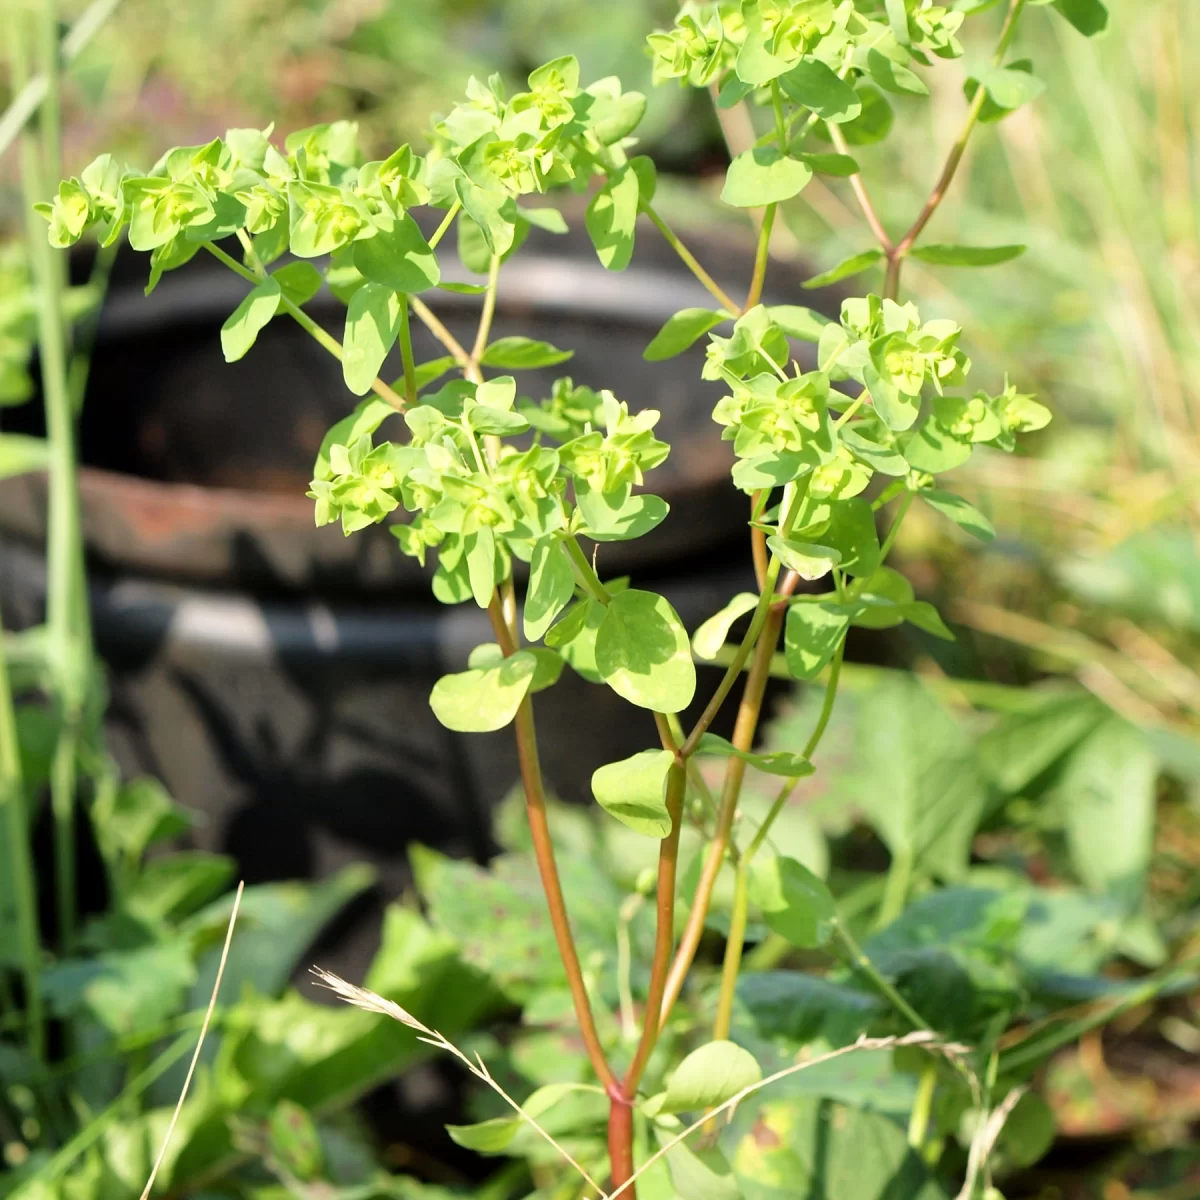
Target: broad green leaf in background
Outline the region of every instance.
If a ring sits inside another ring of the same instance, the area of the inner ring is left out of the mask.
[[[907,1144],[903,1127],[889,1116],[846,1106],[818,1096],[798,1094],[770,1101],[739,1113],[733,1132],[736,1147],[731,1158],[743,1196],[750,1200],[789,1200],[800,1196],[834,1200],[947,1200],[947,1194],[918,1155]],[[797,1090],[806,1076],[803,1072],[795,1078]]]
[[[1110,716],[1078,746],[1067,761],[1058,787],[1066,817],[1067,839],[1073,866],[1085,885],[1095,891],[1108,893],[1119,899],[1129,912],[1140,906],[1153,846],[1158,765],[1154,752],[1140,732],[1124,720]]]
[[[720,1150],[715,1148],[693,1150],[684,1142],[672,1147],[665,1155],[669,1170],[675,1197],[687,1197],[691,1200],[739,1200],[741,1193],[731,1167]],[[667,1142],[667,1130],[655,1129],[660,1142]],[[666,1200],[666,1196],[660,1196],[658,1200]],[[640,1196],[644,1189],[639,1189]]]
[[[666,837],[671,831],[671,820],[665,800],[666,778],[674,760],[673,754],[665,750],[649,750],[601,767],[592,774],[592,790],[597,802],[611,815],[639,833],[656,838]]]
[[[721,196],[722,200],[731,206],[752,208],[788,200],[799,194],[812,178],[812,169],[798,159],[790,157],[773,147],[759,147],[739,154],[729,166]]]
[[[354,395],[365,395],[370,389],[387,355],[398,339],[401,321],[401,301],[395,291],[379,283],[369,282],[356,291],[348,304],[343,347],[343,374],[346,385]]]
[[[1099,0],[1055,0],[1054,8],[1081,33],[1089,37],[1104,31],[1108,25],[1108,11],[1106,5]]]
[[[502,728],[511,722],[530,687],[538,663],[531,653],[520,651],[496,666],[443,676],[435,685],[430,697],[430,704],[439,721],[448,728],[460,732],[489,732]]]
[[[535,988],[565,985],[566,977],[549,917],[538,870],[532,854],[506,854],[492,860],[486,870],[470,862],[452,859],[427,848],[414,846],[409,852],[419,892],[428,907],[431,921],[458,941],[464,961],[488,973],[495,986],[524,1003]],[[563,890],[580,956],[584,962],[613,963],[617,951],[613,933],[625,894],[592,855],[558,847]],[[597,978],[603,978],[606,967],[597,967]],[[428,1020],[438,1021],[436,1012]]]
[[[699,308],[686,308],[672,315],[647,346],[642,357],[647,361],[661,361],[674,357],[687,349],[706,333],[730,318],[726,312]]]
[[[1064,690],[1059,689],[1032,696],[1036,703],[1030,709],[1005,716],[981,736],[978,745],[981,764],[998,786],[1010,794],[1022,791],[1096,729],[1105,718],[1107,708],[1089,693],[1074,689]]]
[[[281,285],[272,275],[258,284],[243,300],[223,325],[221,331],[221,343],[225,362],[233,362],[241,359],[253,345],[259,333],[269,322],[278,310],[281,300]]]
[[[828,270],[806,280],[802,284],[803,288],[812,289],[832,284],[859,273],[881,261],[885,257],[880,249],[871,249],[848,257]]]
[[[755,609],[760,598],[752,593],[739,593],[733,597],[725,607],[701,624],[693,634],[692,643],[693,652],[701,659],[710,660],[716,658],[727,639],[732,625],[741,617]]]
[[[750,873],[749,898],[760,911],[769,928],[799,948],[810,949],[824,945],[833,935],[837,920],[837,910],[832,896],[825,883],[800,863],[786,856],[761,853],[752,861]]]
[[[637,174],[632,166],[627,165],[614,172],[594,196],[588,206],[585,216],[585,225],[601,263],[606,269],[619,271],[627,268],[632,255],[640,197],[640,186]]]
[[[635,589],[630,589],[611,596],[596,635],[595,652],[596,669],[613,690],[633,704],[664,713],[680,712],[690,704],[695,691],[696,674],[686,630],[672,606],[660,595]]]
[[[660,1111],[670,1113],[705,1110],[725,1102],[743,1090],[761,1081],[763,1072],[754,1057],[745,1049],[728,1040],[718,1040],[706,1044],[688,1054],[671,1075]]]

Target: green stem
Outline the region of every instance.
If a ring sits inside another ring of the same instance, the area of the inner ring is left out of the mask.
[[[438,228],[429,240],[430,249],[435,249],[448,230],[461,209],[461,201],[455,200]]]
[[[962,128],[951,149],[938,180],[910,229],[894,247],[884,246],[888,259],[884,296],[894,300],[898,298],[901,264],[944,199],[959,167],[971,135],[979,119],[986,97],[986,89],[980,86],[972,100]],[[1000,66],[1010,45],[1026,0],[1010,0],[1010,4],[992,61],[994,65]]]
[[[651,205],[643,203],[640,210],[646,214],[678,256],[692,272],[697,279],[728,313],[734,316],[740,315],[743,310],[712,278],[699,262]]]
[[[775,138],[777,147],[781,154],[786,153],[789,138],[788,127],[784,112],[782,94],[778,80],[771,80],[770,87],[773,111],[775,123]]]
[[[760,641],[768,620],[781,565],[778,559],[772,556],[767,568],[765,583],[752,617],[750,626],[713,696],[696,722],[681,750],[685,759],[693,754],[701,738],[715,718],[746,663]]]
[[[740,970],[746,932],[748,912],[748,879],[749,863],[747,855],[739,861],[736,869],[734,893],[729,934],[726,945],[717,1010],[713,1028],[713,1040],[727,1040],[730,1032],[737,980]]]
[[[908,1144],[919,1156],[926,1140],[937,1079],[937,1063],[930,1055],[922,1069],[908,1127]]]
[[[714,1038],[720,1040],[728,1037],[736,988],[744,947],[748,899],[748,875],[752,862],[766,840],[773,825],[802,777],[796,776],[785,780],[776,798],[748,847],[738,860],[730,932],[726,945],[717,1015],[714,1027]],[[818,746],[829,723],[838,689],[845,646],[844,636],[834,655],[818,720],[804,750],[803,758],[810,759]]]
[[[28,130],[22,134],[22,180],[31,258],[38,296],[38,336],[50,461],[50,483],[47,562],[48,581],[47,618],[51,639],[61,655],[57,686],[61,726],[56,747],[51,783],[51,805],[54,827],[58,928],[64,947],[73,944],[76,902],[74,829],[76,728],[83,708],[91,653],[87,618],[76,475],[74,417],[68,380],[66,335],[61,304],[61,270],[32,206],[45,192],[43,170],[57,170],[57,95],[50,96],[49,82],[56,81],[57,44],[46,37],[45,22],[53,20],[53,13],[43,5],[40,48],[52,60],[42,65],[49,84],[43,109],[42,142]],[[14,86],[19,90],[27,83],[31,69],[25,22],[18,11],[11,23]]]
[[[677,761],[668,771],[665,800],[672,828],[661,843],[656,894],[656,939],[640,1043],[623,1081],[624,1095],[629,1098],[634,1097],[647,1062],[656,1044],[660,1028],[658,1017],[662,1004],[674,941],[674,911],[679,845],[686,780],[683,764]]]
[[[908,1003],[888,980],[880,974],[878,970],[862,950],[840,919],[836,924],[836,932],[848,954],[854,967],[862,972],[868,978],[883,997],[887,999],[900,1014],[917,1030],[931,1031],[931,1026]]]
[[[700,942],[714,886],[729,847],[731,831],[746,765],[742,758],[729,757],[718,812],[717,826],[709,846],[683,934],[668,976],[659,1025],[664,1024],[678,998]],[[784,620],[784,613],[767,603],[767,618],[754,646],[754,652],[737,716],[732,741],[742,751],[751,749],[761,713],[764,693],[770,674],[771,662]]]
[[[409,311],[409,299],[407,295],[401,295],[400,329],[399,340],[402,358],[405,384],[405,398],[407,405],[411,407],[417,405],[417,390]]]
[[[500,255],[493,254],[490,262],[487,286],[477,333],[470,356],[471,361],[477,368],[486,349],[495,312],[498,288],[498,277],[501,264]]]
[[[40,949],[36,884],[32,858],[24,786],[10,682],[4,650],[3,631],[0,627],[0,805],[4,810],[6,839],[8,843],[10,873],[16,906],[17,932],[24,986],[25,1027],[30,1053],[40,1063],[45,1057],[45,1031],[40,978]]]
[[[465,371],[471,364],[470,356],[464,348],[429,308],[416,296],[410,296],[410,303],[413,311],[421,321],[454,358],[459,367]]]
[[[880,557],[881,562],[885,561],[893,546],[899,533],[901,525],[911,506],[915,493],[910,491],[905,493],[897,513],[881,546]]]
[[[564,540],[565,547],[582,585],[594,599],[603,604],[607,605],[612,597],[600,580],[575,537],[571,536]]]
[[[284,295],[281,299],[281,307],[323,348],[340,362],[344,358],[341,344],[291,300]],[[266,274],[264,267],[261,275],[239,263],[224,251],[211,242],[203,242],[203,247],[215,258],[248,282],[257,285]],[[371,384],[371,390],[399,411],[406,409],[405,401],[388,385],[377,377]]]
[[[771,204],[765,207],[759,233],[753,275],[744,310],[747,311],[756,306],[761,300],[769,257],[769,244],[777,210],[777,204]]]
[[[557,945],[570,990],[582,1039],[594,1070],[606,1090],[620,1089],[619,1082],[608,1064],[596,1027],[567,912],[548,823],[546,799],[537,744],[531,701],[527,696],[519,707],[514,723],[520,769],[526,800],[526,809],[535,856]],[[517,651],[496,593],[487,611],[503,653],[508,657]]]

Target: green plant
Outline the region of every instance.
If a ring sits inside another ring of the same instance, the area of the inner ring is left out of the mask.
[[[241,358],[270,319],[286,312],[341,361],[348,390],[367,399],[327,434],[311,483],[318,525],[339,522],[346,533],[408,513],[390,526],[404,554],[435,561],[434,596],[487,610],[496,637],[432,690],[433,712],[454,731],[515,729],[531,851],[550,916],[553,963],[607,1114],[606,1144],[588,1170],[612,1177],[611,1194],[630,1194],[651,1132],[672,1129],[676,1111],[716,1109],[755,1083],[762,1067],[729,1040],[751,905],[769,929],[802,951],[837,945],[900,1022],[927,1035],[951,1033],[956,1017],[926,1013],[861,948],[824,882],[797,860],[770,848],[771,832],[830,728],[849,628],[911,626],[948,638],[943,621],[885,561],[907,512],[919,502],[982,540],[992,536],[988,518],[934,478],[966,462],[977,444],[1011,452],[1019,433],[1044,427],[1050,412],[1012,385],[964,393],[970,366],[956,322],[925,318],[898,297],[904,261],[973,268],[1013,258],[1022,248],[920,244],[978,121],[1036,96],[1034,76],[1006,56],[1026,0],[1010,0],[991,62],[973,69],[969,117],[920,213],[899,240],[887,235],[850,149],[884,136],[893,118],[885,93],[925,93],[919,68],[959,54],[964,10],[912,3],[750,0],[684,11],[673,30],[650,37],[657,77],[714,89],[721,108],[750,104],[767,114],[767,128],[732,159],[722,198],[758,215],[758,243],[743,304],[708,274],[656,210],[654,163],[630,153],[645,99],[610,78],[581,89],[577,61],[563,56],[530,73],[527,89],[507,97],[497,79],[470,82],[466,99],[437,124],[427,158],[404,146],[385,160],[363,163],[348,121],[290,133],[281,150],[255,129],[170,151],[145,175],[102,156],[40,207],[54,245],[69,246],[89,230],[150,254],[150,286],[204,249],[253,287],[221,331],[226,359]],[[643,536],[669,516],[665,502],[640,488],[671,449],[653,434],[659,415],[563,378],[541,402],[519,396],[515,376],[484,373],[559,364],[570,352],[526,338],[490,338],[503,266],[532,226],[561,232],[562,214],[528,199],[566,185],[583,192],[599,180],[584,222],[603,266],[620,271],[632,258],[639,215],[657,227],[719,306],[676,313],[645,351],[649,359],[669,358],[709,334],[703,377],[728,385],[713,415],[734,452],[733,483],[745,494],[758,593],[740,595],[690,636],[665,598],[597,573],[604,543]],[[595,772],[597,804],[655,850],[648,963],[632,1000],[632,912],[621,958],[623,1041],[582,945],[593,911],[568,915],[567,897],[589,874],[560,872],[538,760],[532,696],[554,685],[566,665],[647,713],[660,745]],[[879,244],[809,281],[815,287],[882,265],[883,292],[845,300],[836,323],[800,306],[761,304],[775,217],[817,173],[847,177]],[[998,1093],[999,1035],[1013,1014],[989,960],[978,979],[962,968],[982,1006],[965,1023],[977,1047],[956,1061],[979,1126],[963,1195],[984,1194],[989,1147],[1016,1097]],[[676,1064],[665,1053],[723,866],[732,860],[735,880],[711,1039]],[[825,684],[810,732],[793,750],[754,751],[765,687],[781,637],[792,677]],[[479,328],[470,349],[455,340],[422,297],[444,284],[436,249],[453,227],[463,262],[484,277]],[[919,1195],[937,1194],[921,1163],[940,1077],[937,1062],[923,1055],[906,1146],[895,1147],[901,1169],[917,1171]],[[729,1165],[678,1146],[670,1157],[676,1192],[731,1196]],[[778,791],[750,840],[734,836],[748,766],[779,779]],[[913,884],[915,851],[898,838],[882,918],[896,932]],[[679,850],[686,829],[698,829],[702,845],[688,913],[676,945]],[[324,282],[348,304],[341,340],[316,324],[303,308]],[[697,685],[695,663],[728,658],[712,698],[684,730]],[[416,364],[409,334],[413,314],[444,344],[445,357]],[[712,720],[746,671],[732,742],[710,734]],[[1054,6],[1085,33],[1105,10],[1096,0],[1061,0]],[[1000,941],[1019,916],[1003,902],[983,920],[983,939]],[[896,731],[885,762],[917,756],[921,734]],[[718,799],[711,795],[698,762],[709,756],[725,762]],[[791,342],[815,343],[816,370],[802,370]],[[428,238],[411,212],[428,206],[442,215]],[[404,373],[390,384],[380,374],[398,344]],[[528,585],[519,611],[514,563],[528,563]],[[402,413],[404,442],[375,438]],[[725,650],[737,621],[750,617],[744,635]],[[454,892],[478,923],[469,888]],[[240,257],[217,244],[235,237]],[[550,948],[535,934],[534,958]]]

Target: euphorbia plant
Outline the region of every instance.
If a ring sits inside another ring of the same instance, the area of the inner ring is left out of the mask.
[[[672,30],[650,36],[656,78],[713,89],[719,107],[748,104],[765,113],[762,135],[732,158],[722,199],[755,215],[759,234],[742,303],[715,282],[656,211],[654,163],[631,154],[645,99],[608,78],[581,89],[577,61],[564,56],[531,73],[526,91],[507,97],[496,79],[468,84],[467,99],[436,125],[426,158],[404,145],[385,161],[363,163],[349,122],[298,131],[277,147],[268,131],[234,130],[204,146],[173,149],[146,175],[101,157],[44,206],[54,244],[69,245],[90,228],[151,254],[151,285],[203,249],[252,285],[221,333],[227,359],[241,358],[270,319],[285,311],[342,361],[348,391],[366,398],[325,437],[311,487],[318,525],[339,521],[346,533],[387,521],[402,553],[433,564],[433,595],[487,610],[496,640],[475,648],[466,671],[441,678],[430,697],[437,718],[458,732],[514,728],[535,854],[582,1041],[609,1103],[608,1166],[614,1187],[633,1195],[635,1109],[654,1119],[664,1106],[646,1084],[651,1055],[693,963],[718,875],[728,861],[736,871],[734,907],[711,1043],[671,1075],[668,1109],[707,1108],[746,1085],[745,1055],[726,1040],[750,904],[792,943],[811,948],[845,932],[826,887],[799,863],[769,851],[770,829],[822,737],[835,700],[848,630],[912,623],[937,636],[951,636],[938,615],[885,560],[912,503],[925,503],[979,538],[992,536],[988,520],[934,477],[965,462],[977,443],[1012,451],[1016,434],[1046,425],[1050,413],[1010,384],[975,389],[960,327],[899,300],[901,265],[909,255],[945,265],[984,265],[1015,256],[1021,248],[920,245],[978,120],[997,119],[1038,92],[1027,63],[1005,62],[1025,0],[1010,0],[992,61],[971,71],[967,121],[926,204],[903,235],[894,239],[873,206],[850,148],[883,138],[893,118],[885,93],[925,94],[920,70],[963,53],[958,36],[965,14],[996,7],[987,0],[944,7],[909,0],[748,0],[687,8]],[[504,266],[531,227],[562,231],[560,212],[525,200],[564,187],[593,191],[585,223],[603,266],[618,271],[630,262],[640,215],[657,227],[712,296],[715,307],[677,312],[647,347],[647,359],[666,359],[709,335],[703,378],[727,385],[712,416],[733,452],[732,482],[746,497],[750,550],[758,582],[690,635],[665,597],[603,577],[604,544],[643,536],[668,517],[668,505],[644,487],[670,448],[654,434],[658,413],[564,378],[539,402],[522,397],[511,371],[554,364],[570,354],[529,338],[490,338]],[[577,954],[549,834],[532,696],[554,686],[565,665],[644,712],[648,749],[594,773],[595,799],[611,816],[660,844],[656,887],[657,931],[637,1042],[626,1049],[601,1032],[590,982]],[[816,172],[847,178],[881,247],[857,254],[812,284],[883,266],[883,291],[846,299],[836,322],[801,306],[761,303],[777,209],[801,193]],[[824,703],[802,754],[753,752],[767,677],[781,638],[792,675],[824,684]],[[441,287],[482,293],[478,331],[470,347],[457,342],[424,299]],[[735,821],[746,766],[780,777],[778,801],[752,836],[739,838]],[[676,937],[677,856],[684,821],[702,829],[708,845],[681,935]],[[348,306],[341,340],[321,329],[303,309],[324,281]],[[443,283],[437,248],[453,228],[461,261],[487,279],[477,286]],[[696,660],[728,662],[710,702],[685,721],[696,691]],[[445,357],[415,363],[409,328],[413,315],[443,343]],[[708,732],[745,671],[732,741]],[[699,754],[725,759],[723,786],[714,802],[694,765]],[[1077,25],[1103,7],[1091,0],[1055,5]],[[379,378],[385,357],[398,343],[404,374],[391,385]],[[925,1023],[880,976],[876,984],[914,1027]],[[443,214],[428,238],[412,213],[426,207]],[[748,616],[746,632],[726,648],[736,622]],[[797,361],[794,342],[815,343],[812,351]],[[527,582],[518,601],[516,562]]]

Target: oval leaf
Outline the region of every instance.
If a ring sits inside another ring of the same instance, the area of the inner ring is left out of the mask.
[[[491,367],[509,369],[531,369],[555,365],[573,357],[574,351],[558,349],[548,343],[521,336],[511,336],[499,339],[488,346],[481,359],[482,364]]]
[[[366,279],[403,293],[414,294],[436,286],[440,280],[440,271],[436,257],[413,218],[407,214],[394,220],[390,230],[378,229],[373,237],[355,241],[353,256],[354,266]]]
[[[850,616],[836,605],[824,603],[799,602],[792,605],[788,611],[785,629],[785,651],[789,672],[798,680],[807,681],[816,678],[832,658],[849,626]]]
[[[640,183],[635,169],[628,165],[612,175],[591,200],[585,213],[585,225],[602,265],[609,270],[624,270],[628,265],[632,255],[640,195]]]
[[[660,1111],[666,1113],[704,1110],[721,1104],[762,1080],[762,1071],[756,1060],[748,1051],[732,1042],[723,1040],[709,1043],[688,1054],[672,1076]]]
[[[369,282],[355,291],[348,304],[343,347],[343,374],[346,385],[355,395],[365,395],[370,389],[387,355],[398,338],[401,319],[400,300],[395,291],[377,282]]]
[[[530,573],[523,614],[523,626],[526,639],[538,642],[573,596],[575,581],[566,550],[558,539],[542,538],[534,547],[530,567]]]
[[[786,567],[797,572],[801,578],[811,581],[820,579],[842,560],[838,551],[830,547],[786,539],[775,535],[767,539],[768,547]]]
[[[532,653],[521,651],[495,666],[444,676],[435,684],[430,697],[430,703],[436,717],[445,727],[458,732],[491,732],[502,728],[511,722],[530,688],[538,662]]]
[[[596,635],[595,655],[597,670],[613,690],[633,704],[662,713],[680,712],[690,704],[695,692],[696,674],[687,633],[676,612],[663,596],[631,588],[611,597]]]
[[[757,606],[759,597],[751,593],[740,593],[733,597],[724,608],[704,622],[693,635],[692,646],[696,656],[706,660],[714,659],[726,642],[731,627],[738,618],[753,610]]]
[[[700,308],[686,308],[671,316],[642,353],[645,361],[662,361],[675,356],[687,349],[706,333],[730,318],[728,313]]]
[[[801,286],[808,290],[838,282],[865,270],[883,259],[883,250],[873,249],[848,257],[828,270],[804,281]]]
[[[785,155],[773,147],[758,147],[738,155],[729,166],[721,197],[724,202],[732,206],[753,208],[784,201],[796,196],[812,178],[812,170],[803,162]]]
[[[910,251],[911,257],[936,265],[978,267],[998,264],[1009,261],[1023,254],[1027,248],[1023,245],[1014,244],[991,247],[974,247],[944,243],[930,243]]]
[[[282,293],[279,282],[274,277],[268,277],[260,282],[243,300],[223,325],[220,334],[223,353],[226,362],[233,362],[242,358],[253,345],[259,333],[269,322],[279,309]]]
[[[651,750],[636,754],[627,759],[600,767],[592,775],[592,789],[597,802],[611,815],[638,833],[657,838],[666,837],[671,831],[671,820],[665,800],[666,779],[675,757],[666,750]]]
[[[995,530],[990,521],[967,501],[952,493],[935,489],[919,493],[922,499],[932,507],[966,531],[982,541],[991,541],[995,536]]]

